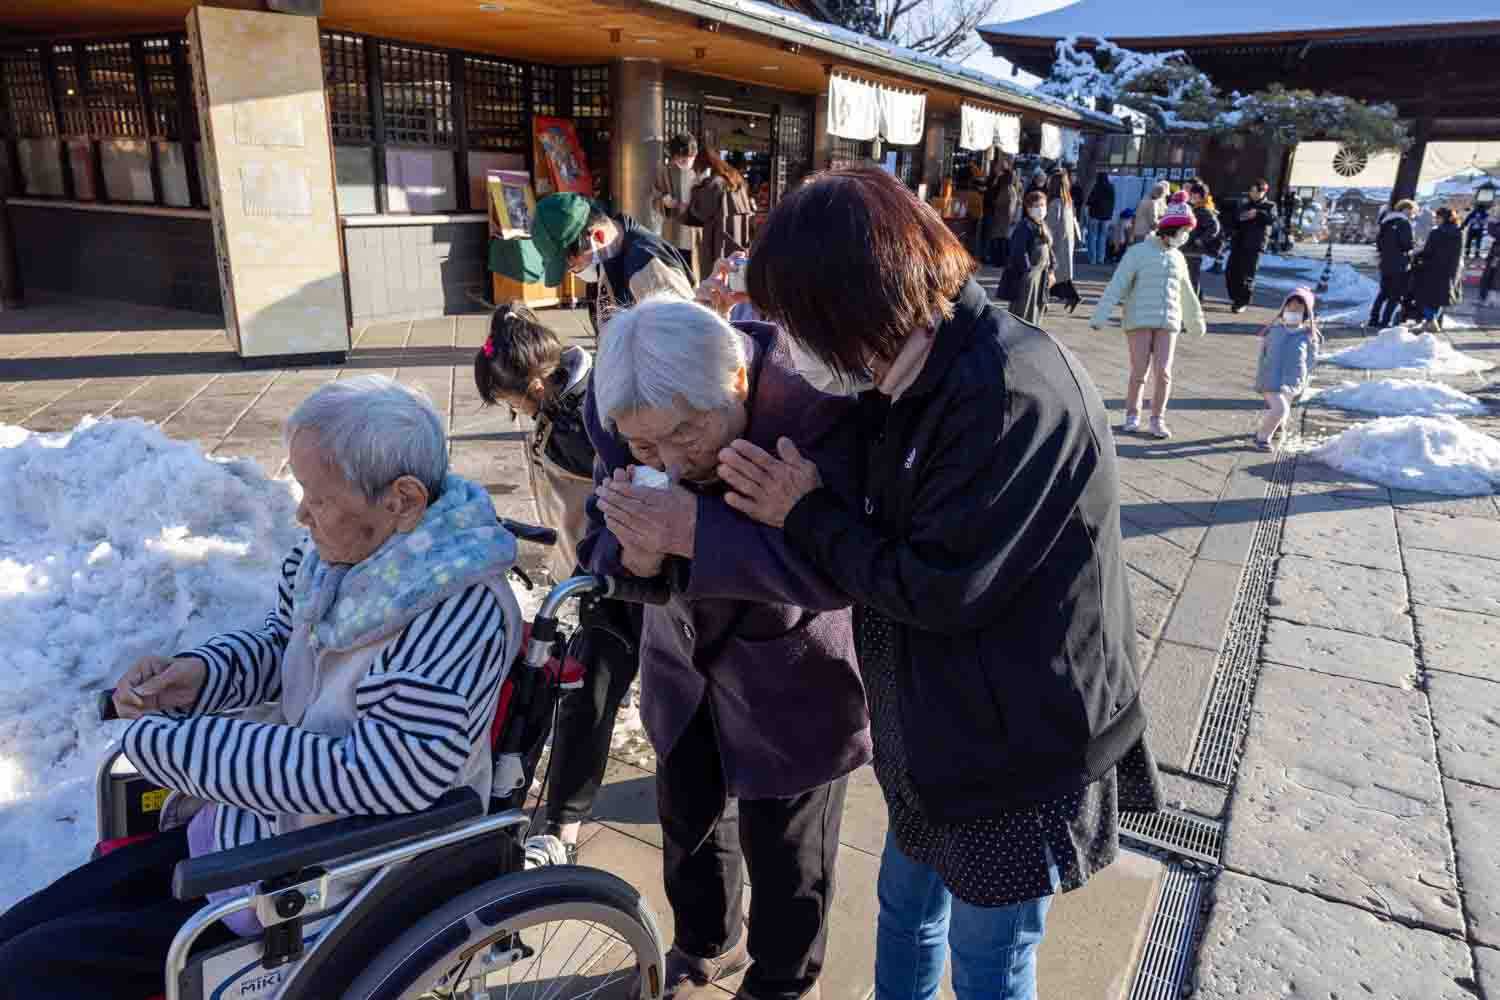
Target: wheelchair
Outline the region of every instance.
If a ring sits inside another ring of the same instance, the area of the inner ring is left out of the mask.
[[[536,1000],[662,1000],[663,941],[650,907],[634,888],[608,872],[568,864],[551,837],[527,838],[531,819],[524,809],[551,725],[558,692],[582,680],[567,673],[567,630],[558,617],[566,602],[594,594],[639,603],[666,603],[666,588],[648,581],[580,575],[560,583],[545,598],[503,683],[491,736],[495,788],[486,804],[469,788],[453,789],[424,811],[394,816],[346,818],[182,862],[175,867],[172,894],[185,901],[248,885],[250,894],[206,904],[180,930],[166,955],[164,1000],[329,1000],[502,1000],[525,990]],[[168,792],[141,776],[117,749],[102,762],[97,774],[98,855],[153,834]],[[214,947],[196,946],[225,916],[251,909],[264,932]],[[523,540],[553,545],[554,531],[502,519],[502,525]],[[101,716],[114,717],[109,692],[100,697]]]

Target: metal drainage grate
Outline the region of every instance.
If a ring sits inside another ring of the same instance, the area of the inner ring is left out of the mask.
[[[1122,813],[1121,818],[1121,834],[1148,846],[1158,848],[1179,856],[1216,865],[1220,863],[1222,827],[1217,821],[1165,809],[1156,813]]]
[[[1248,723],[1263,634],[1266,609],[1275,570],[1283,524],[1290,496],[1296,458],[1282,451],[1274,465],[1256,532],[1233,606],[1208,705],[1188,771],[1199,777],[1226,786],[1231,782],[1237,766],[1240,746]]]
[[[1149,930],[1128,1000],[1180,1000],[1192,964],[1193,948],[1202,907],[1201,901],[1206,879],[1178,865],[1169,865],[1163,881],[1159,902]]]

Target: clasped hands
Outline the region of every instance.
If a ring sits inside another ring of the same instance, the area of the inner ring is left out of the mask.
[[[664,490],[633,485],[634,466],[618,470],[595,489],[606,525],[621,546],[621,561],[627,571],[638,577],[658,576],[667,556],[694,558],[698,497],[675,482]],[[800,500],[823,485],[817,465],[803,457],[790,439],[780,438],[775,457],[747,440],[736,440],[719,452],[717,474],[727,487],[724,503],[755,521],[776,528],[783,527],[787,516]]]

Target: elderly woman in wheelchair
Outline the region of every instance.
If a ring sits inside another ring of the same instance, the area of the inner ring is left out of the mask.
[[[588,577],[560,586],[542,607],[521,661],[523,622],[506,577],[516,560],[515,537],[498,524],[484,489],[449,472],[442,422],[427,400],[387,378],[371,376],[330,382],[295,409],[285,430],[292,471],[304,491],[297,515],[308,534],[283,562],[274,607],[260,628],[226,633],[173,657],[145,657],[126,670],[108,706],[126,720],[122,750],[138,774],[113,759],[101,772],[101,846],[96,858],[0,915],[0,998],[42,995],[140,1000],[156,994],[198,1000],[238,997],[478,997],[525,981],[549,997],[601,996],[617,983],[646,1000],[657,997],[662,944],[649,911],[626,884],[604,873],[527,862],[525,801],[555,695],[562,639],[555,620],[562,601],[608,584]],[[144,814],[160,815],[160,832],[145,835],[114,820]],[[112,801],[111,789],[127,790],[128,802]]]

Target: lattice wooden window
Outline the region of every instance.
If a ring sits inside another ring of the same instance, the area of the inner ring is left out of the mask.
[[[173,57],[173,38],[148,38],[141,42],[150,102],[148,130],[153,139],[179,140],[185,137],[180,108],[176,69]],[[186,132],[188,137],[196,134],[190,125]]]
[[[63,135],[84,136],[89,135],[89,117],[77,68],[75,48],[70,44],[60,44],[52,46],[52,54],[58,101],[61,113],[61,131]]]
[[[561,111],[560,96],[559,71],[554,67],[531,66],[532,84],[532,114],[539,116],[549,117],[559,115]]]
[[[780,113],[778,121],[778,143],[780,155],[786,159],[789,168],[794,174],[798,168],[804,167],[812,161],[811,134],[811,114],[804,110],[785,110]]]
[[[324,31],[321,46],[326,98],[332,134],[336,143],[369,144],[373,135],[373,116],[371,110],[365,40],[358,36]]]
[[[578,119],[608,119],[612,116],[609,66],[590,67],[574,67],[573,72],[573,116]]]
[[[868,142],[855,141],[836,136],[831,138],[831,157],[834,165],[857,164],[870,162],[872,156],[872,144]]]
[[[454,138],[449,60],[446,54],[432,50],[381,42],[378,49],[382,84],[382,101],[386,140],[390,143],[426,146],[452,147]]]
[[[146,137],[146,126],[141,94],[138,88],[130,43],[125,41],[87,43],[83,48],[85,76],[84,97],[89,119],[89,134],[95,137]]]
[[[664,103],[665,128],[667,140],[681,134],[687,134],[701,139],[702,129],[702,105],[695,101],[677,98],[665,98]]]
[[[0,66],[15,133],[18,137],[50,137],[58,134],[39,48],[0,52]]]
[[[466,55],[463,60],[465,91],[465,113],[469,146],[476,148],[496,150],[525,151],[530,147],[530,125],[526,100],[524,69],[521,65],[494,58]]]

